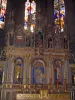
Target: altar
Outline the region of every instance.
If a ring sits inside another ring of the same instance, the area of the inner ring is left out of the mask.
[[[16,100],[70,100],[70,93],[60,93],[52,94],[48,94],[48,91],[46,90],[42,90],[44,91],[40,91],[40,94],[24,94],[20,93],[16,95]]]

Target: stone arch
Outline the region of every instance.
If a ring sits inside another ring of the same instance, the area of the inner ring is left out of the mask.
[[[39,59],[34,59],[32,62],[32,68],[31,66],[32,71],[31,72],[31,76],[32,84],[45,84],[45,77],[46,79],[45,71],[45,67],[46,69],[44,60],[37,58]]]
[[[14,83],[17,84],[22,84],[23,82],[23,70],[24,62],[23,58],[19,57],[17,57],[16,59],[15,57],[14,64]]]
[[[23,62],[21,63],[24,63],[24,59],[21,57],[16,57],[14,60],[14,64],[18,58],[19,59]]]
[[[40,64],[39,66],[45,66],[44,62],[41,60],[35,60],[33,64],[33,65]]]
[[[32,67],[34,63],[35,65],[35,62],[39,61],[39,62],[43,63],[45,67],[47,67],[47,63],[44,58],[40,57],[41,58],[37,57],[35,59],[34,57],[31,61],[31,65]]]

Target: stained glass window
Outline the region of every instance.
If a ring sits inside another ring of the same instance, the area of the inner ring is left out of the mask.
[[[33,33],[34,31],[35,26],[35,22],[36,16],[35,18],[36,12],[36,5],[35,1],[29,2],[31,1],[27,0],[25,3],[25,11],[24,24],[24,29],[29,31]]]
[[[54,0],[54,13],[55,27],[55,33],[60,33],[64,31],[64,25],[65,11],[64,0]]]
[[[7,4],[7,0],[0,0],[0,28],[3,28],[5,20],[6,8]]]

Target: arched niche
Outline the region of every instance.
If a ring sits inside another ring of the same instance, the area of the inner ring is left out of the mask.
[[[14,84],[22,84],[23,82],[23,70],[24,62],[22,58],[20,57],[19,57],[15,59],[14,62]]]
[[[0,61],[0,84],[4,83],[4,70],[6,66],[5,67],[4,61]]]
[[[72,72],[72,85],[74,85],[75,87],[75,72]]]
[[[68,41],[67,37],[64,37],[64,49],[67,49],[68,47]]]
[[[63,75],[62,70],[62,64],[61,60],[54,60],[54,84],[58,84],[56,83],[61,84],[62,84]]]
[[[3,76],[3,70],[4,69],[0,68],[0,84],[2,84]]]
[[[52,37],[49,37],[48,40],[48,48],[52,48]]]
[[[10,41],[9,40],[11,46],[12,45],[14,44],[14,34],[15,33],[11,32],[7,35],[10,35],[8,37]]]
[[[46,83],[46,79],[45,68],[45,64],[43,60],[37,59],[39,60],[34,60],[34,62],[32,64],[31,79],[31,83],[34,84],[39,84],[37,85],[41,84],[45,84]]]

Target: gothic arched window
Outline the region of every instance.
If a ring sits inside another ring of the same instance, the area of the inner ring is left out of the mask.
[[[54,13],[55,27],[55,33],[60,33],[64,31],[64,25],[65,13],[65,9],[64,0],[54,0]]]
[[[25,11],[24,24],[24,28],[25,30],[33,33],[34,31],[35,26],[35,22],[36,16],[35,18],[36,14],[36,4],[34,0],[31,2],[28,0],[25,2]]]
[[[5,20],[6,8],[7,4],[7,0],[0,0],[0,28],[3,28]]]

